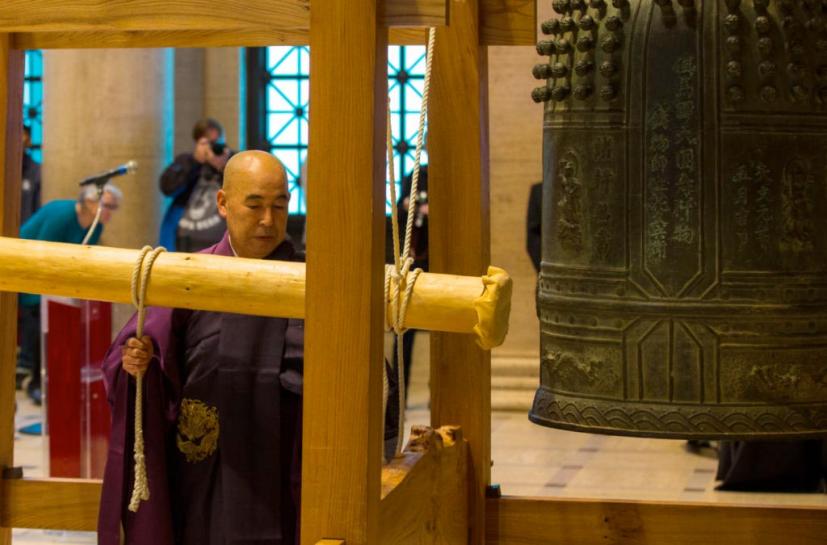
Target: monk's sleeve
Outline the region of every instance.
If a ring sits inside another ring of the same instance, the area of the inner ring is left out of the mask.
[[[181,329],[176,311],[152,307],[148,310],[143,333],[152,337],[154,348],[153,360],[143,378],[143,426],[146,466],[151,499],[141,503],[137,513],[128,511],[134,480],[134,441],[135,379],[121,369],[121,349],[129,338],[135,335],[136,321],[134,316],[116,338],[105,357],[103,368],[112,417],[111,434],[99,513],[98,534],[98,545],[120,545],[122,528],[128,545],[173,545],[173,536],[166,453],[168,433],[174,428],[180,387],[179,374]]]
[[[285,349],[282,364],[280,379],[283,388],[297,395],[302,395],[303,379],[303,367],[304,321],[300,319],[289,319],[285,339]]]

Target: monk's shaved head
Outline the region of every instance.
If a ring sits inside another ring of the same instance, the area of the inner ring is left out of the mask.
[[[228,162],[224,171],[223,187],[217,195],[219,211],[226,220],[231,242],[236,253],[241,257],[262,258],[270,254],[284,239],[286,234],[287,208],[289,200],[286,171],[281,162],[271,154],[263,151],[250,150],[236,154]]]
[[[223,187],[226,192],[231,192],[239,186],[243,186],[245,181],[274,173],[286,182],[286,171],[282,163],[272,154],[258,150],[251,150],[238,153],[231,157],[225,166]]]

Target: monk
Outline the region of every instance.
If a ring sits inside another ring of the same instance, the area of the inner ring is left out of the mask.
[[[99,544],[121,544],[121,531],[129,545],[292,545],[297,542],[297,515],[299,498],[302,365],[302,321],[180,309],[149,308],[145,325],[145,337],[135,338],[135,317],[120,332],[105,358],[104,370],[112,416],[112,429],[99,516]],[[259,150],[237,153],[226,165],[223,188],[217,194],[218,209],[228,226],[222,241],[201,253],[259,259],[295,260],[295,251],[285,235],[289,197],[285,169],[275,157]],[[144,381],[144,428],[146,463],[151,496],[134,514],[127,509],[133,485],[133,426],[135,379],[141,373]]]

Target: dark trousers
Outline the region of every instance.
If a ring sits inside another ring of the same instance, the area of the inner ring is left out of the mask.
[[[31,374],[32,378],[31,387],[39,386],[41,374],[41,347],[40,336],[41,332],[40,315],[40,304],[32,306],[20,306],[18,326],[19,330],[20,348],[17,364],[18,368],[28,370]]]

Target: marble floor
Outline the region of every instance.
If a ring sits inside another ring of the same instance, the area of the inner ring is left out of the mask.
[[[771,504],[827,506],[827,494],[750,494],[714,491],[716,462],[714,449],[706,449],[698,453],[689,452],[682,441],[645,439],[592,435],[548,429],[531,424],[524,413],[496,412],[492,414],[492,482],[500,484],[503,494],[529,496],[689,501],[762,505]],[[409,424],[428,424],[428,334],[419,333],[416,340],[407,418]],[[16,529],[13,535],[13,545],[78,544],[95,544],[95,533],[43,531]],[[41,437],[16,433],[15,444],[15,464],[23,467],[26,476],[44,476],[45,459]],[[19,391],[16,429],[41,420],[40,411]]]

